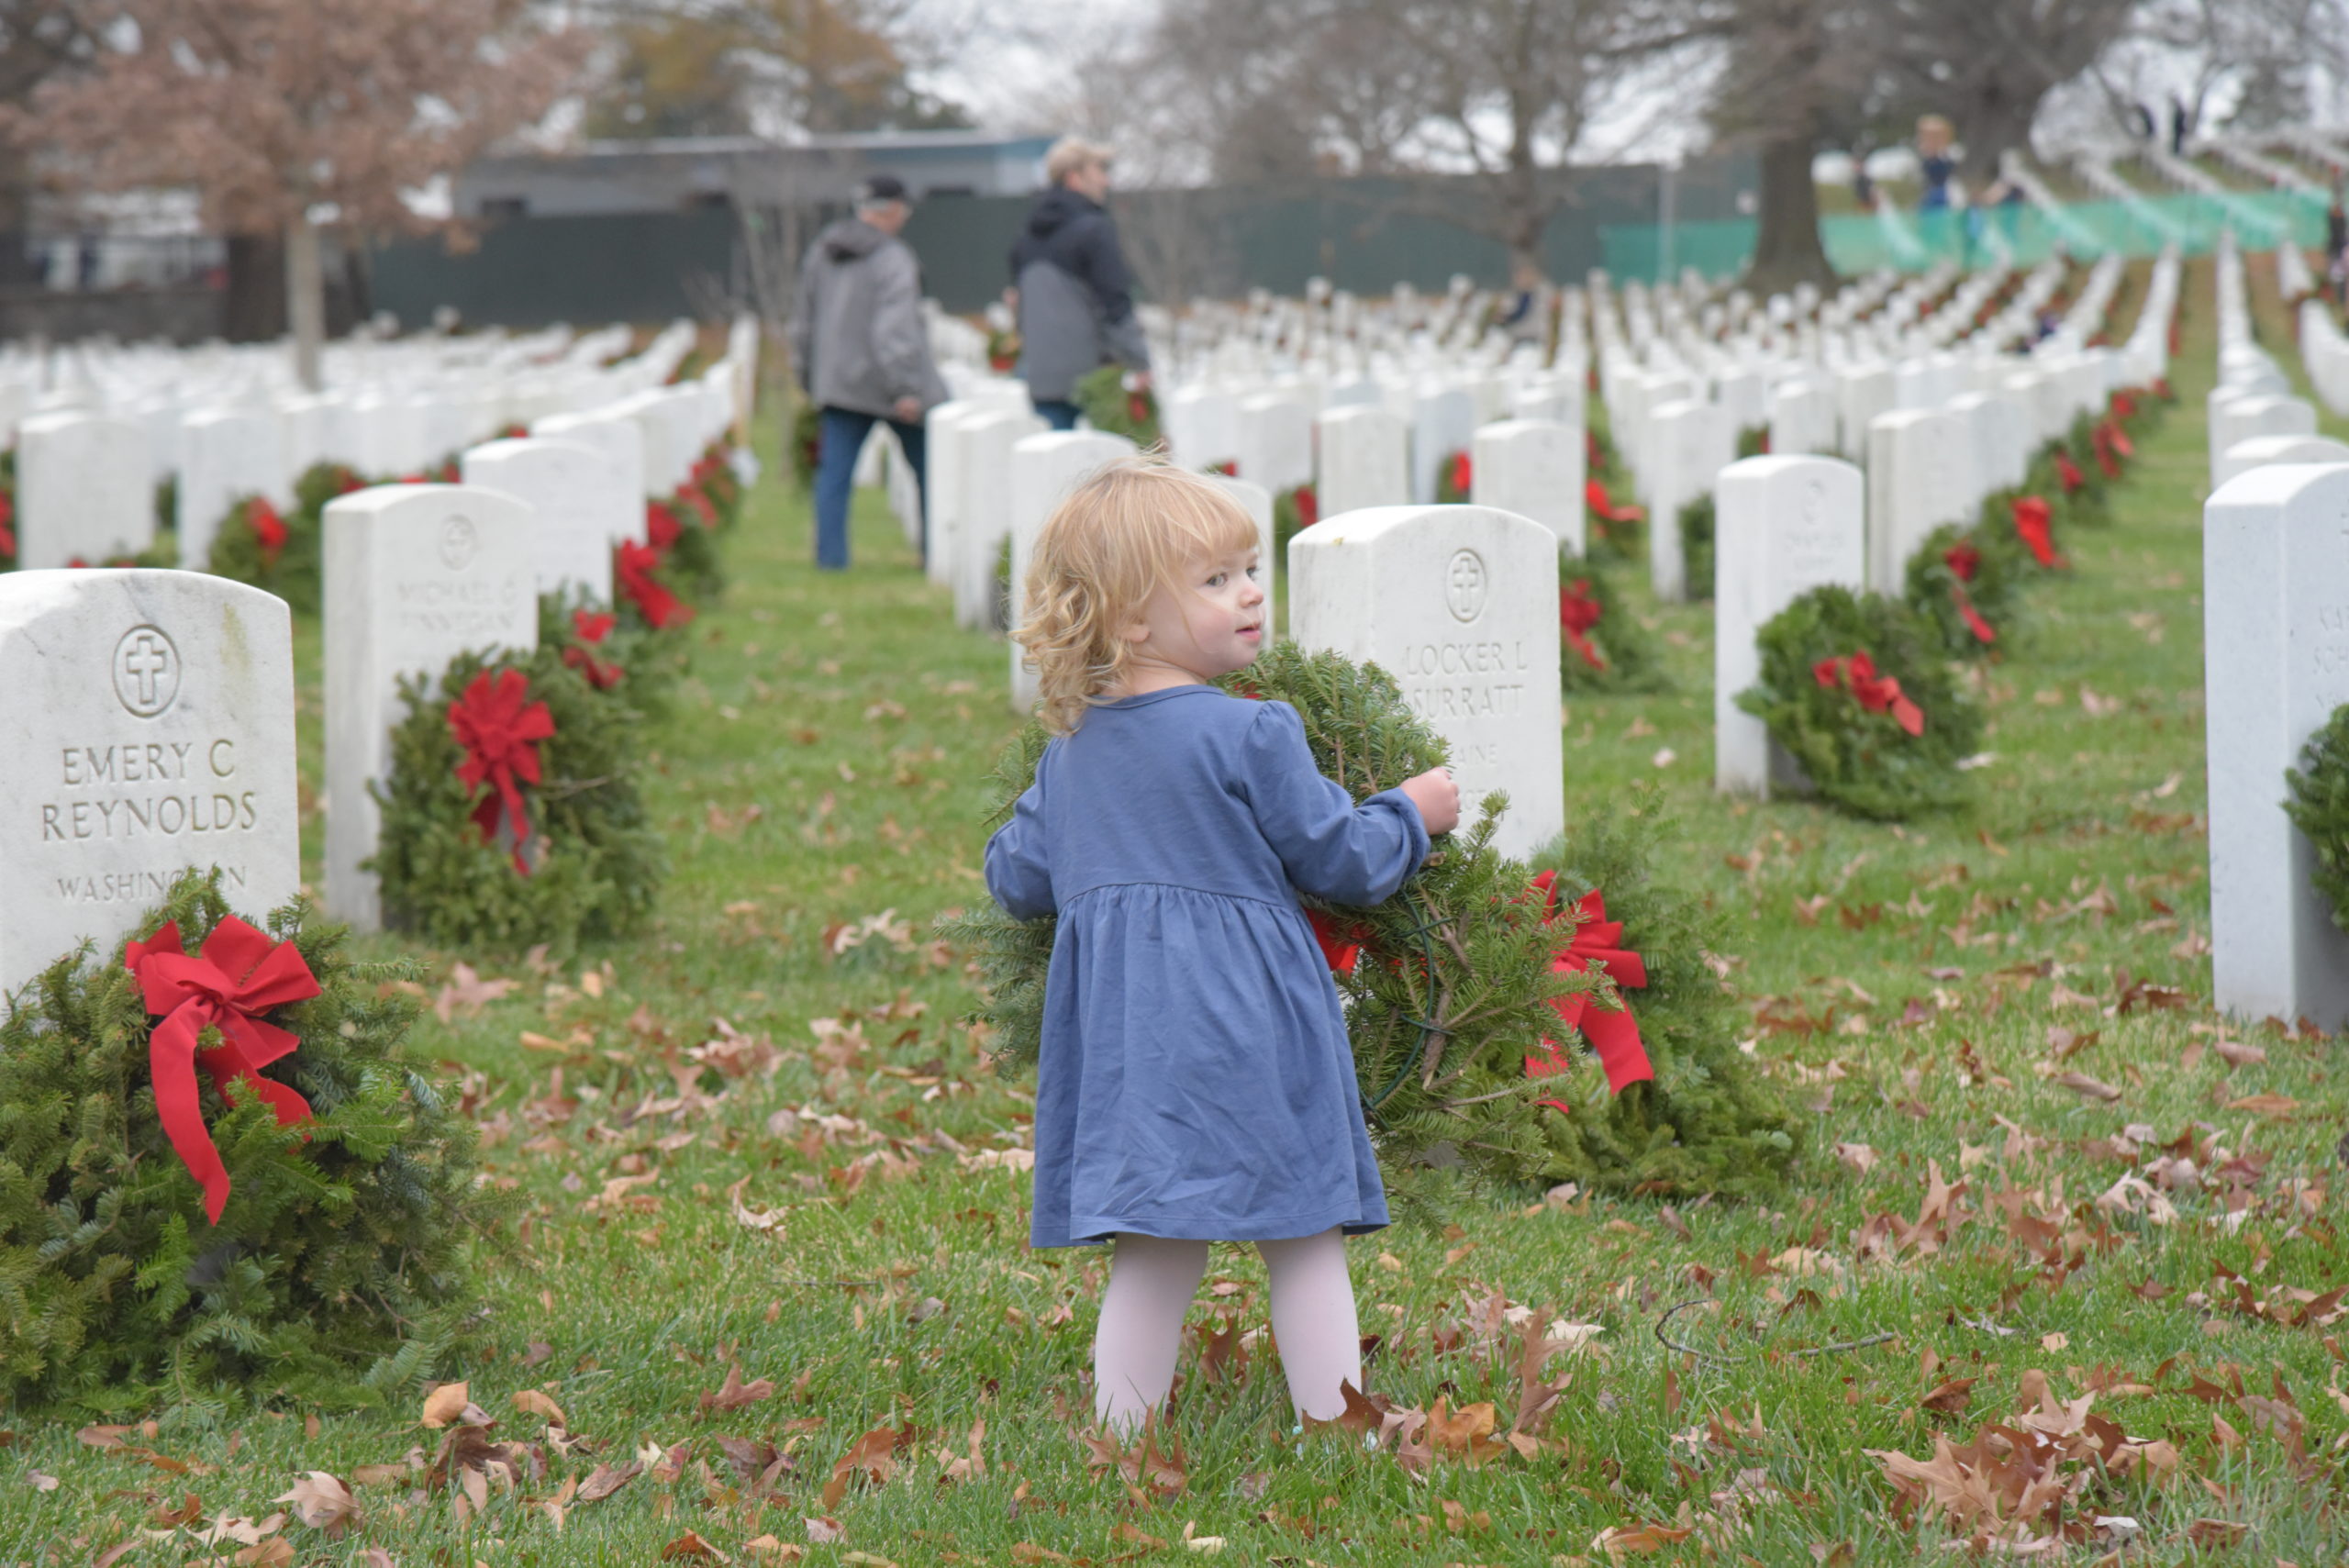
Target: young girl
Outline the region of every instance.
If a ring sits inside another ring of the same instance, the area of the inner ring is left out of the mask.
[[[1111,465],[1079,485],[1042,528],[1025,584],[1027,624],[1016,634],[1038,672],[1051,741],[1013,817],[986,847],[989,890],[1014,917],[1058,917],[1040,1051],[1031,1244],[1041,1248],[1115,1241],[1095,1347],[1097,1418],[1129,1432],[1170,1392],[1183,1323],[1215,1238],[1255,1241],[1269,1269],[1273,1324],[1297,1413],[1328,1419],[1342,1412],[1341,1383],[1361,1384],[1358,1328],[1341,1238],[1388,1223],[1338,995],[1296,892],[1361,906],[1390,896],[1458,817],[1458,792],[1445,770],[1431,770],[1360,805],[1318,773],[1294,709],[1228,695],[1207,683],[1249,666],[1262,647],[1267,617],[1253,521],[1208,478],[1147,459]]]

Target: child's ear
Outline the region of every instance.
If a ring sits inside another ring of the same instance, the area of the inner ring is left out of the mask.
[[[1119,636],[1126,641],[1138,645],[1147,641],[1151,634],[1150,625],[1145,620],[1132,620],[1120,628]]]

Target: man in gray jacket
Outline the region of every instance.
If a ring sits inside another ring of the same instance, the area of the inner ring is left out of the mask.
[[[897,238],[910,213],[905,186],[894,175],[875,174],[863,183],[854,217],[830,224],[819,234],[805,259],[790,331],[796,368],[802,388],[821,410],[814,499],[818,568],[842,571],[850,564],[848,515],[856,458],[874,422],[887,420],[924,495],[924,551],[927,548],[927,502],[923,416],[927,409],[948,396],[931,356],[920,305],[919,270],[912,250]]]
[[[1079,412],[1073,399],[1076,383],[1102,364],[1119,362],[1139,373],[1139,384],[1148,386],[1149,351],[1131,300],[1131,275],[1119,246],[1113,220],[1103,206],[1109,188],[1110,149],[1066,136],[1048,150],[1045,171],[1052,186],[1040,198],[1008,259],[1018,302],[1021,352],[1018,373],[1026,381],[1037,413],[1054,429],[1073,429]]]

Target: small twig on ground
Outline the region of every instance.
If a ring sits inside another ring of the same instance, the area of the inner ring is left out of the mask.
[[[1664,1331],[1665,1327],[1679,1312],[1694,1307],[1714,1303],[1712,1297],[1697,1297],[1681,1302],[1669,1308],[1656,1320],[1653,1331],[1659,1341],[1670,1349],[1706,1361],[1726,1365],[1737,1364],[1749,1358],[1733,1357],[1702,1350],[1672,1339]],[[1898,1337],[1891,1331],[1880,1331],[1855,1340],[1790,1351],[1787,1354],[1798,1357],[1809,1357],[1846,1352],[1887,1342]]]

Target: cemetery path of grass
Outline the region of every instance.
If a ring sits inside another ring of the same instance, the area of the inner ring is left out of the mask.
[[[1353,1248],[1375,1388],[1404,1404],[1517,1407],[1513,1329],[1494,1339],[1494,1309],[1524,1304],[1598,1327],[1531,1457],[1439,1461],[1426,1479],[1336,1436],[1293,1438],[1252,1253],[1219,1250],[1192,1324],[1247,1334],[1213,1381],[1188,1351],[1173,1424],[1185,1485],[1141,1506],[1072,1437],[1103,1268],[1098,1253],[1024,1251],[1026,1178],[999,1156],[1026,1138],[1027,1095],[981,1069],[963,961],[925,940],[930,917],[979,896],[981,775],[1008,735],[1003,644],[960,632],[868,496],[853,575],[821,580],[807,565],[805,506],[770,481],[729,544],[731,595],[696,627],[697,670],[653,756],[650,798],[676,861],[655,927],[582,974],[486,963],[515,993],[419,1029],[422,1049],[464,1073],[494,1178],[526,1197],[529,1220],[484,1266],[486,1314],[457,1374],[509,1440],[544,1440],[517,1393],[543,1392],[583,1438],[473,1519],[407,1475],[360,1486],[367,1521],[339,1540],[287,1525],[299,1562],[344,1563],[378,1546],[402,1564],[651,1563],[689,1530],[743,1562],[765,1535],[817,1562],[1097,1562],[1194,1531],[1234,1562],[1543,1563],[1588,1556],[1599,1531],[1653,1521],[1665,1562],[1724,1553],[1801,1565],[1840,1542],[1863,1564],[1936,1555],[1943,1529],[1903,1524],[1872,1449],[1924,1456],[2014,1412],[2028,1378],[2180,1453],[2180,1475],[2095,1480],[2065,1517],[2128,1516],[2162,1559],[2334,1561],[2349,1538],[2329,1499],[2342,1413],[2332,1339],[2291,1315],[2343,1281],[2328,1197],[2344,1095],[2334,1047],[2209,1014],[2199,598],[2201,404],[2212,356],[2210,267],[2189,268],[2176,406],[2117,493],[2110,527],[2069,536],[2070,577],[2044,585],[1982,682],[1995,756],[1964,814],[1896,828],[1849,822],[1803,802],[1724,805],[1709,795],[1709,617],[1701,606],[1653,611],[1679,685],[1660,697],[1572,700],[1566,717],[1569,812],[1653,778],[1679,819],[1665,870],[1732,916],[1731,976],[1753,1007],[1752,1051],[1801,1105],[1812,1152],[1775,1204],[1462,1206],[1445,1230],[1397,1227]],[[187,1561],[200,1547],[139,1534],[191,1492],[210,1519],[270,1514],[298,1472],[392,1464],[435,1446],[410,1390],[380,1411],[170,1415],[151,1445],[184,1473],[77,1445],[70,1423],[17,1416],[0,1458],[0,1561]],[[891,1478],[823,1499],[835,1462],[870,1429],[912,1427]],[[754,1498],[718,1440],[770,1441],[796,1466],[774,1498]],[[658,1462],[605,1499],[550,1510],[564,1481],[645,1451]],[[703,1053],[720,1019],[780,1051]],[[2126,1207],[2093,1203],[2124,1176],[2172,1184]],[[732,1367],[764,1398],[709,1408]],[[305,632],[306,731],[317,730],[315,632]]]

